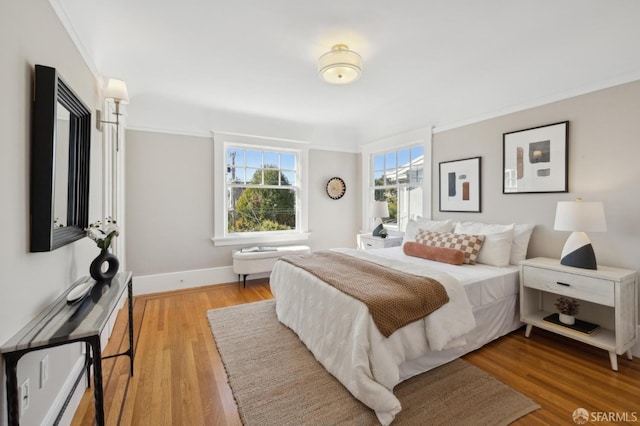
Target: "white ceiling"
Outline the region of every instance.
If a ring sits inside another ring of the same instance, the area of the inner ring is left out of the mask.
[[[640,79],[640,0],[325,0],[321,1],[299,0],[110,0],[50,0],[94,71],[101,76],[125,79],[130,97],[128,124],[132,127],[199,133],[217,129],[246,133],[259,130],[264,136],[305,138],[319,144],[332,142],[317,140],[332,134],[356,144],[426,126],[444,128],[634,80]],[[333,86],[321,81],[317,74],[317,58],[338,43],[345,43],[363,57],[363,76],[350,86]]]

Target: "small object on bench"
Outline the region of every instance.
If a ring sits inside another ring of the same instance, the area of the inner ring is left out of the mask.
[[[275,263],[281,256],[299,254],[309,254],[311,249],[307,246],[279,246],[277,247],[252,247],[244,249],[236,250],[232,253],[233,263],[233,270],[236,274],[243,276],[243,287],[246,287],[246,279],[249,274],[263,273],[271,271]]]

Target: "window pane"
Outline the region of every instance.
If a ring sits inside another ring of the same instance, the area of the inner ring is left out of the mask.
[[[411,187],[407,186],[407,187],[400,188],[398,195],[397,212],[397,222],[400,230],[404,230],[409,219],[416,219],[417,217],[422,215],[422,196],[423,194],[422,187]]]
[[[244,150],[238,149],[229,149],[227,152],[227,167],[231,167],[235,166],[240,167],[244,165]]]
[[[397,157],[398,167],[408,167],[410,162],[410,151],[409,149],[405,149],[398,152],[398,156]]]
[[[381,186],[385,184],[384,177],[384,171],[380,170],[381,171],[375,171],[374,174],[374,186]]]
[[[385,174],[385,183],[388,185],[392,185],[397,183],[397,179],[396,175],[398,171],[394,168],[395,169],[387,169],[386,173]]]
[[[296,185],[295,177],[296,175],[294,171],[283,171],[282,174],[282,180],[281,185]]]
[[[424,170],[421,162],[418,164],[414,164],[411,169],[409,173],[409,183],[413,185],[416,184],[422,183],[424,176]]]
[[[413,160],[424,156],[424,147],[422,146],[416,146],[411,148],[411,159]]]
[[[237,181],[237,169],[235,168],[227,167],[226,180],[227,182],[232,183],[236,183]]]
[[[280,166],[279,154],[272,152],[266,151],[265,150],[263,159],[265,168],[279,168]]]
[[[379,171],[384,170],[384,157],[381,155],[375,155],[373,161],[373,170]]]
[[[229,233],[287,230],[296,228],[296,218],[295,191],[288,189],[246,188],[236,200],[233,207],[229,206],[228,217],[228,229]]]
[[[248,168],[246,170],[246,183],[258,184],[262,184],[263,183],[262,178],[262,170],[260,169]]]
[[[236,168],[235,173],[235,183],[245,183],[245,169],[243,168]]]
[[[283,153],[281,153],[280,156],[281,165],[281,169],[286,170],[296,170],[296,158],[295,154]]]
[[[392,188],[390,189],[386,189],[374,190],[374,199],[377,201],[387,201],[390,216],[382,219],[385,224],[396,224],[397,208],[397,188]]]
[[[279,185],[280,183],[280,174],[279,170],[268,169],[264,169],[266,170],[263,170],[264,180],[264,184],[267,185]]]
[[[396,168],[396,151],[388,153],[385,156],[385,167],[387,171],[391,170]]]
[[[260,151],[248,151],[246,152],[247,158],[246,157],[248,167],[257,168],[261,168],[262,166],[262,152]]]

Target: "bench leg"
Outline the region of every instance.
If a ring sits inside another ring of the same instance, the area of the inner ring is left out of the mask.
[[[247,279],[248,274],[243,274],[243,288],[246,288],[246,277]]]

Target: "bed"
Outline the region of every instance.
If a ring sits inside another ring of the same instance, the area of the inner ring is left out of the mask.
[[[293,330],[321,364],[347,388],[356,398],[375,411],[381,424],[389,425],[402,408],[392,389],[402,381],[451,361],[479,347],[520,327],[518,308],[519,268],[513,265],[496,266],[481,264],[458,266],[405,255],[402,246],[364,251],[351,249],[333,249],[336,252],[413,274],[431,276],[443,284],[449,296],[449,302],[425,318],[406,325],[385,338],[377,328],[363,303],[329,285],[309,272],[283,260],[277,262],[271,274],[270,285],[276,300],[276,311],[279,321]]]

